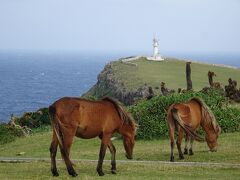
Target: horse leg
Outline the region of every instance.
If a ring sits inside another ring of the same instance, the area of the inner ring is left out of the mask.
[[[192,138],[190,138],[190,144],[189,155],[193,155],[194,154],[192,148],[194,139]]]
[[[184,154],[188,154],[188,148],[187,148],[189,140],[189,137],[186,133],[185,136],[185,143]]]
[[[111,153],[111,167],[112,165],[111,170],[112,174],[116,174],[116,159],[115,161],[116,148],[115,147],[112,143],[111,141],[109,145],[108,146],[108,147]]]
[[[169,130],[170,144],[171,148],[170,159],[171,162],[174,162],[174,144],[175,146],[174,139],[174,128],[176,127],[169,125]]]
[[[174,162],[174,144],[175,146],[174,140],[175,124],[174,120],[173,119],[172,112],[171,114],[169,109],[167,117],[168,121],[167,119],[169,132],[170,144],[171,150],[170,157],[170,161],[173,162]]]
[[[53,131],[52,141],[50,147],[49,151],[50,149],[51,164],[51,171],[53,176],[59,176],[59,174],[57,170],[56,163],[56,157],[58,142],[55,132]]]
[[[73,140],[74,134],[75,136],[75,130],[74,133],[71,133],[72,129],[67,130],[69,131],[66,130],[64,133],[63,140],[64,138],[63,146],[65,147],[61,147],[60,145],[61,154],[63,159],[64,159],[69,175],[74,176],[72,177],[76,177],[79,174],[77,174],[72,166],[72,163],[69,158],[70,150]]]
[[[96,169],[99,175],[100,176],[104,176],[104,173],[102,169],[102,166],[106,151],[106,150],[108,146],[111,141],[110,138],[112,137],[108,135],[103,135],[102,138],[101,145],[100,149],[98,162],[97,169]]]
[[[184,132],[182,128],[179,129],[178,137],[176,142],[178,150],[179,155],[179,159],[184,159],[184,158],[181,148],[181,144],[184,134]]]

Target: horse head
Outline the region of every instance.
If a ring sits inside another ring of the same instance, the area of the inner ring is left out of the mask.
[[[218,145],[217,140],[219,135],[221,131],[221,129],[218,123],[217,122],[215,117],[213,113],[209,107],[202,101],[201,103],[202,105],[202,109],[203,125],[206,132],[206,134],[205,138],[207,142],[209,148],[211,152],[216,152],[217,150]]]
[[[205,138],[207,142],[209,148],[211,152],[216,152],[217,150],[218,145],[217,140],[219,135],[221,131],[221,129],[219,125],[217,123],[215,119],[212,119],[212,123],[210,123],[211,127],[207,128],[209,129],[208,133],[207,131],[206,134]]]
[[[122,128],[123,142],[126,153],[126,158],[128,159],[132,159],[133,154],[133,150],[135,143],[136,127],[136,126],[134,122],[130,122],[128,123],[124,123]]]
[[[103,99],[103,100],[111,102],[115,107],[117,111],[119,116],[119,120],[121,120],[121,127],[119,127],[119,133],[122,134],[123,138],[123,142],[126,153],[126,157],[129,159],[132,159],[133,150],[135,142],[136,126],[135,122],[131,115],[127,113],[127,112],[121,104],[121,103],[111,98],[107,97]]]

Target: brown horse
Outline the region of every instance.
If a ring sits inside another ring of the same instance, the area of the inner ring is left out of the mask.
[[[114,146],[111,141],[112,134],[116,132],[122,135],[127,158],[132,159],[133,148],[135,141],[135,125],[134,121],[130,115],[124,110],[123,106],[116,101],[110,98],[105,98],[99,101],[94,101],[76,98],[65,97],[57,101],[49,107],[49,114],[52,122],[53,134],[52,140],[50,148],[51,165],[51,169],[53,176],[59,176],[56,166],[56,159],[57,148],[59,144],[62,157],[64,160],[69,174],[74,177],[78,175],[77,174],[72,166],[72,163],[69,158],[70,150],[73,141],[74,135],[81,138],[88,139],[93,138],[98,136],[101,140],[101,146],[99,154],[99,158],[97,167],[97,171],[100,177],[104,175],[102,168],[102,166],[105,154],[107,148],[109,148],[111,155],[111,171],[114,175],[116,172],[116,165],[115,156],[116,150]]]
[[[169,135],[171,143],[171,154],[170,161],[174,161],[174,156],[173,152],[174,146],[174,131],[176,127],[178,130],[178,137],[176,142],[178,150],[179,155],[179,159],[184,159],[184,157],[181,148],[181,143],[185,132],[186,135],[186,143],[184,151],[184,154],[188,154],[187,144],[189,139],[190,139],[189,155],[193,155],[192,146],[194,140],[200,141],[204,141],[204,139],[197,135],[196,131],[200,125],[206,133],[205,138],[209,147],[211,152],[217,151],[217,139],[221,129],[216,120],[213,113],[210,109],[201,99],[197,98],[192,98],[191,100],[185,103],[179,103],[173,104],[169,107],[168,112],[168,121]]]

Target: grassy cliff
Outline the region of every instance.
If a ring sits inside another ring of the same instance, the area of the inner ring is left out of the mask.
[[[98,98],[104,96],[112,96],[120,100],[120,101],[124,101],[124,97],[126,97],[129,93],[133,96],[137,94],[138,89],[145,86],[145,84],[153,88],[155,93],[160,93],[160,83],[165,82],[167,88],[176,90],[179,88],[186,89],[186,78],[185,71],[186,61],[183,61],[171,58],[167,58],[163,61],[149,61],[144,58],[140,58],[137,60],[135,60],[129,63],[123,63],[121,60],[112,62],[105,66],[104,70],[100,73],[98,77],[98,82],[83,96],[94,96]],[[191,76],[193,84],[193,88],[196,92],[200,90],[204,87],[209,86],[208,79],[208,71],[213,71],[217,76],[213,77],[215,82],[219,82],[223,86],[228,84],[228,77],[236,80],[240,79],[240,69],[228,68],[230,67],[217,66],[204,63],[192,62],[191,67]]]

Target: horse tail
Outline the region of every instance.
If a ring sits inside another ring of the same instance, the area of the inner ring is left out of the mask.
[[[60,147],[62,154],[65,157],[67,157],[66,149],[64,147],[64,139],[63,135],[59,121],[59,119],[56,114],[56,107],[53,105],[52,104],[49,108],[49,114],[51,122],[51,123],[53,130],[55,133],[57,137]]]
[[[185,123],[178,114],[178,109],[174,108],[172,108],[171,111],[173,119],[175,123],[176,124],[177,124],[182,128],[183,128],[185,132],[189,135],[195,140],[201,142],[205,141],[204,140],[203,138],[196,134],[197,133],[193,131],[190,126]]]

